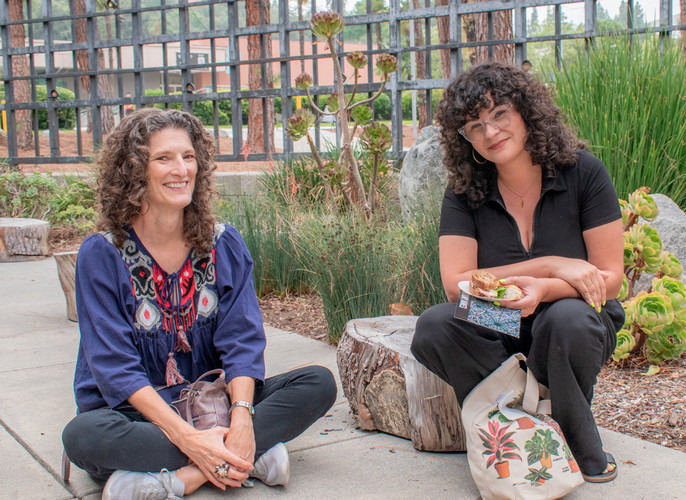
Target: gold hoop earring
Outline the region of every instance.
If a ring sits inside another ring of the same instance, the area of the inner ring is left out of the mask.
[[[472,149],[472,155],[476,163],[480,164],[481,165],[485,164],[487,161],[485,158],[483,161],[479,161],[476,157],[474,153],[474,151],[476,150]]]

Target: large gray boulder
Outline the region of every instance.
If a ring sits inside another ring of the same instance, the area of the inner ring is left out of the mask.
[[[656,219],[648,223],[649,225],[657,230],[663,242],[663,249],[672,253],[678,258],[684,267],[686,267],[686,240],[683,235],[686,231],[686,214],[667,196],[660,194],[651,194],[659,209],[659,213]],[[646,273],[642,275],[637,281],[634,290],[635,293],[649,288],[655,275]],[[644,219],[639,219],[638,223],[641,224],[645,223]],[[684,276],[683,272],[680,279],[684,281]]]
[[[653,221],[649,225],[657,230],[663,242],[663,249],[672,253],[679,259],[682,265],[686,266],[686,238],[684,237],[686,233],[686,215],[675,202],[665,195],[659,194],[652,195],[659,209],[659,216]]]
[[[401,207],[404,217],[408,218],[415,213],[418,206],[422,204],[428,194],[432,200],[439,199],[444,191],[447,183],[447,176],[443,164],[443,155],[439,140],[439,129],[433,126],[429,126],[422,129],[414,145],[408,150],[398,177],[398,188]]]

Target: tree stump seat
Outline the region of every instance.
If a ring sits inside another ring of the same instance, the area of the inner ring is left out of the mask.
[[[78,251],[69,251],[67,252],[54,253],[54,257],[56,262],[59,280],[65,296],[67,307],[67,316],[70,321],[78,322],[78,317],[76,305],[75,286],[75,268]]]
[[[45,258],[49,253],[48,239],[50,227],[48,222],[39,219],[23,218],[0,218],[0,262],[12,262],[36,260]]]
[[[337,349],[337,362],[344,392],[360,428],[368,430],[377,430],[412,440],[414,446],[417,450],[451,452],[466,450],[466,441],[456,397],[452,387],[417,362],[409,350],[415,329],[417,316],[385,316],[375,318],[354,319],[347,323]]]

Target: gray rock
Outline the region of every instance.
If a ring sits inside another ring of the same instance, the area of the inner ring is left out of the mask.
[[[679,206],[668,197],[661,194],[652,194],[653,197],[659,209],[659,216],[649,224],[656,229],[660,235],[663,242],[663,248],[672,253],[679,259],[682,265],[686,265],[686,238],[683,237],[686,232],[686,214],[679,207]]]
[[[443,154],[439,139],[439,129],[433,126],[429,126],[422,129],[414,145],[408,150],[398,177],[398,186],[401,208],[405,218],[409,218],[428,195],[438,199],[445,189],[447,181],[447,175],[443,165]]]
[[[686,231],[686,214],[667,196],[660,194],[651,194],[659,209],[659,213],[656,219],[648,224],[657,230],[663,242],[663,249],[672,253],[679,259],[682,265],[686,267],[686,240],[683,235]],[[637,282],[635,292],[645,290],[649,287],[654,275],[652,274],[647,274],[641,276]],[[638,223],[645,223],[641,218]],[[681,279],[684,280],[684,274],[682,273]]]

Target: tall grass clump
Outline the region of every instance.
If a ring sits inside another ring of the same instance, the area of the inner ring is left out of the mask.
[[[396,241],[399,248],[400,260],[396,264],[395,268],[399,274],[396,276],[399,284],[398,288],[400,292],[399,301],[410,305],[414,314],[419,314],[426,309],[436,304],[448,301],[441,280],[438,247],[441,192],[434,196],[427,196],[421,204],[417,204],[417,210],[412,219],[405,224],[399,223],[397,229],[399,236]]]
[[[311,216],[301,221],[291,235],[303,263],[311,274],[310,281],[322,298],[325,316],[329,330],[329,340],[335,344],[342,334],[345,323],[353,318],[373,317],[388,314],[389,305],[396,300],[396,281],[393,275],[392,263],[397,261],[394,242],[396,235],[391,225],[377,223],[354,214],[339,214],[333,215],[321,214]]]
[[[243,238],[254,262],[253,279],[256,294],[260,298],[270,294],[284,296],[290,293],[302,293],[309,290],[308,281],[309,274],[305,272],[292,245],[289,234],[293,211],[285,209],[262,197],[254,198],[246,198],[236,205],[224,201],[220,202],[216,212],[218,221],[234,225]]]
[[[549,67],[546,71],[549,83],[555,87],[556,100],[581,138],[588,141],[590,150],[600,157],[607,167],[619,196],[625,200],[629,193],[642,186],[649,186],[652,191],[667,195],[682,208],[686,209],[686,62],[678,44],[664,38],[660,43],[657,37],[631,44],[626,36],[598,37],[588,52],[580,51],[570,59],[565,59],[561,68]]]

